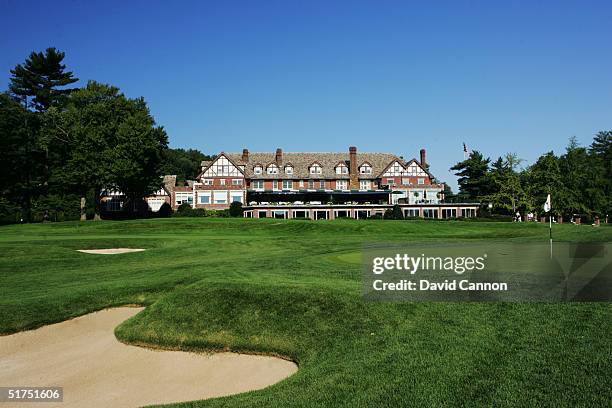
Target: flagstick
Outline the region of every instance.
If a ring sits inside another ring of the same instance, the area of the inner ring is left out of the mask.
[[[550,249],[550,256],[551,260],[553,258],[552,239],[552,212],[549,217],[549,231]]]

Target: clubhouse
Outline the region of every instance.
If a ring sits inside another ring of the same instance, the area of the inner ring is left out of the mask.
[[[358,153],[356,147],[350,147],[346,153],[285,153],[280,148],[268,153],[251,153],[247,148],[240,153],[220,153],[213,160],[201,162],[201,171],[195,180],[189,181],[183,186],[176,186],[176,176],[164,176],[164,188],[146,199],[152,211],[157,211],[165,201],[175,209],[186,203],[194,208],[227,209],[232,202],[237,201],[243,204],[244,216],[250,218],[295,218],[332,219],[341,217],[356,218],[366,218],[382,214],[397,204],[405,217],[443,218],[475,217],[479,207],[478,203],[445,203],[444,198],[444,185],[436,183],[428,168],[425,149],[420,149],[420,158],[407,160],[390,153]]]

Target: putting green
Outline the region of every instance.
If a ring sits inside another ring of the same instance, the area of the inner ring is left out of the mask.
[[[346,252],[338,254],[333,254],[329,255],[329,259],[336,262],[346,264],[361,264],[362,260],[362,256],[361,252]]]

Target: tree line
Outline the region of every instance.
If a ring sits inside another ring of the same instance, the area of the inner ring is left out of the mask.
[[[597,217],[604,219],[612,212],[612,131],[600,131],[595,136],[589,147],[583,147],[578,144],[575,137],[570,138],[564,154],[558,156],[552,151],[540,156],[533,165],[521,168],[522,160],[515,154],[509,153],[493,161],[478,151],[474,151],[464,160],[451,167],[458,179],[459,192],[453,199],[459,201],[476,200],[481,202],[483,211],[500,214],[510,214],[531,212],[542,215],[547,195],[551,193],[553,215],[569,220],[576,215],[591,220]],[[492,207],[489,212],[489,203]]]
[[[42,52],[32,52],[26,60],[12,69],[8,90],[0,94],[0,148],[3,154],[0,166],[0,220],[6,222],[39,220],[49,216],[62,219],[84,218],[88,215],[99,219],[101,191],[121,191],[133,210],[143,206],[143,198],[160,189],[162,174],[176,174],[179,182],[195,177],[200,169],[200,162],[209,158],[197,150],[169,149],[167,132],[155,122],[143,97],[130,99],[116,87],[91,80],[81,88],[69,87],[79,80],[63,63],[66,54],[54,48],[49,48]]]
[[[66,55],[53,47],[41,52],[32,52],[26,60],[12,68],[9,89],[0,95],[0,148],[3,154],[0,164],[0,221],[7,222],[40,220],[49,215],[54,219],[100,218],[100,192],[105,191],[121,191],[127,200],[126,208],[142,212],[146,210],[143,198],[160,189],[163,174],[176,174],[178,183],[195,178],[200,170],[200,162],[211,158],[196,149],[169,149],[167,132],[155,122],[143,97],[129,99],[117,87],[90,80],[82,88],[70,88],[79,79],[62,63]],[[531,212],[542,214],[542,206],[549,193],[553,199],[553,214],[566,218],[577,214],[587,218],[606,217],[612,211],[612,131],[603,131],[596,134],[590,146],[582,147],[572,137],[564,154],[557,156],[552,151],[540,156],[533,165],[521,168],[522,160],[515,154],[507,154],[493,161],[476,150],[451,168],[459,178],[459,192],[455,196],[448,186],[445,190],[445,201],[480,201],[485,212],[508,214]]]

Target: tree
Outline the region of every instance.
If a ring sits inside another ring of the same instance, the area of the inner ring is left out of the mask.
[[[553,212],[559,214],[560,204],[564,199],[564,187],[562,182],[559,164],[559,158],[551,151],[539,157],[536,163],[526,169],[521,176],[524,184],[529,202],[529,207],[534,208],[538,211],[542,209],[548,194],[554,193]]]
[[[453,191],[451,187],[451,186],[446,183],[443,183],[444,188],[443,192],[444,202],[455,202],[457,198],[457,196]]]
[[[115,87],[90,81],[85,88],[76,91],[69,96],[65,110],[61,112],[53,112],[53,118],[48,127],[49,132],[59,134],[70,146],[69,156],[61,170],[57,172],[59,176],[67,186],[84,197],[91,188],[94,192],[96,220],[100,213],[100,195],[103,190],[118,190],[125,194],[130,201],[136,201],[161,187],[161,159],[163,150],[167,148],[167,136],[163,128],[156,126],[143,99],[128,99]]]
[[[612,131],[601,131],[596,134],[588,152],[592,158],[592,163],[595,168],[595,172],[601,192],[602,198],[598,211],[599,215],[604,216],[612,212]]]
[[[45,52],[32,52],[23,64],[18,64],[15,68],[10,71],[12,75],[9,87],[10,92],[26,101],[26,107],[28,107],[27,98],[32,97],[31,106],[38,111],[46,111],[52,106],[61,106],[72,89],[61,88],[78,81],[70,71],[65,71],[66,67],[62,62],[66,54],[54,48],[47,48]]]
[[[520,175],[515,170],[522,161],[513,153],[507,153],[504,158],[500,157],[493,163],[492,168],[489,174],[489,178],[492,183],[491,188],[491,192],[487,195],[482,197],[483,200],[491,203],[495,208],[504,210],[504,212],[511,212],[513,215],[519,207],[529,207],[528,203],[527,196],[524,190]]]
[[[587,150],[583,147],[579,146],[575,137],[571,137],[566,148],[566,153],[560,157],[559,162],[562,183],[564,187],[562,199],[559,204],[559,208],[564,215],[583,214],[590,215],[591,212],[587,204],[588,195],[586,193],[586,188],[593,182],[592,177],[589,173],[589,160]]]
[[[23,64],[19,64],[10,71],[12,75],[10,79],[9,90],[15,97],[22,100],[26,109],[32,108],[39,113],[47,112],[52,107],[61,108],[64,104],[68,95],[73,89],[65,87],[78,81],[62,62],[65,57],[64,53],[54,48],[48,48],[43,52],[32,52]],[[57,140],[46,138],[39,134],[40,129],[32,128],[32,119],[25,127],[31,130],[30,138],[34,137],[38,139],[37,143],[44,154],[38,159],[42,166],[40,174],[42,181],[40,185],[40,196],[46,196],[55,193],[49,191],[49,180],[53,161],[61,163],[67,157],[56,154],[62,151],[62,146],[55,150]]]
[[[201,170],[201,162],[207,160],[213,159],[196,149],[184,149],[180,148],[174,149],[165,149],[162,170],[164,174],[176,175],[179,182],[183,182],[187,180],[195,179]]]
[[[137,200],[151,194],[160,188],[160,178],[162,171],[163,152],[167,149],[167,135],[163,128],[155,125],[155,121],[150,114],[143,98],[129,100],[133,110],[118,126],[115,135],[115,145],[109,154],[111,178],[114,186],[130,200]]]
[[[6,94],[0,94],[0,150],[2,154],[2,160],[0,160],[0,193],[3,199],[4,216],[10,215],[6,212],[14,212],[21,208],[21,217],[27,222],[31,221],[32,202],[40,193],[40,187],[42,183],[41,172],[42,153],[37,136],[37,117],[22,106],[13,98]]]
[[[491,189],[490,180],[488,174],[490,159],[488,158],[485,159],[481,153],[477,151],[473,151],[470,155],[468,159],[458,163],[450,169],[456,172],[455,175],[460,177],[458,181],[459,187],[459,196],[463,199],[477,199],[489,193]]]

